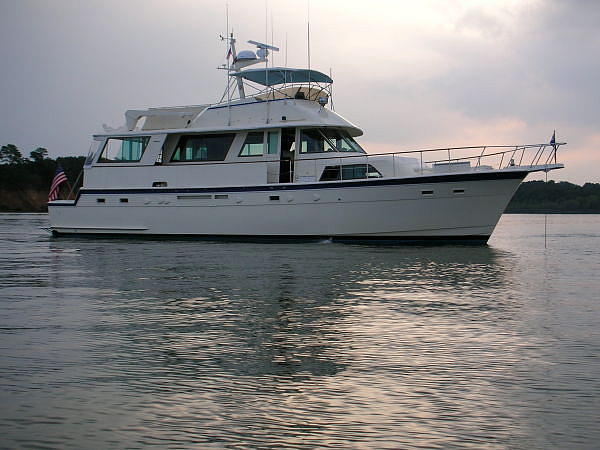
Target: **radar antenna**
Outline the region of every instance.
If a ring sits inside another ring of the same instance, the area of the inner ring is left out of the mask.
[[[233,62],[230,67],[229,70],[234,72],[237,82],[238,92],[241,99],[245,98],[245,93],[243,83],[239,69],[262,62],[268,63],[269,50],[274,51],[279,51],[279,48],[271,45],[251,40],[247,42],[257,47],[256,53],[250,50],[243,50],[236,54],[235,41],[232,32],[229,38],[222,38],[224,39],[228,39],[230,43],[230,53],[228,53],[228,58],[230,54],[233,56]]]

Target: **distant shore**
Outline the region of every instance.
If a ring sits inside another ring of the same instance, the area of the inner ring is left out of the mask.
[[[521,184],[506,209],[505,213],[526,213],[559,214],[563,213],[572,214],[600,214],[600,183],[586,183],[582,186],[567,182],[541,181],[526,181]]]

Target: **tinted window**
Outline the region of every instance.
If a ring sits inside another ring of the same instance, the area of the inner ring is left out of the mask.
[[[211,135],[186,135],[181,137],[171,160],[172,162],[187,161],[223,161],[225,158],[233,140],[234,134],[213,134]]]
[[[322,132],[318,129],[305,129],[301,131],[301,138],[300,153],[311,153],[332,152],[336,151],[334,145],[326,139]]]
[[[264,132],[250,132],[247,136],[239,156],[263,156],[264,142],[263,144],[264,136]]]
[[[316,129],[305,129],[301,131],[301,140],[300,153],[339,152],[352,152],[365,153],[355,140],[344,130],[329,128],[324,128]]]
[[[382,176],[374,167],[368,164],[354,164],[350,165],[336,166],[326,166],[321,176],[320,181],[326,181],[347,180],[369,178],[378,178]]]
[[[268,147],[268,154],[277,154],[277,148],[279,137],[279,132],[275,131],[276,132],[268,132],[268,143],[267,141]]]
[[[147,145],[150,139],[149,135],[144,137],[108,138],[98,162],[136,162],[140,160]]]

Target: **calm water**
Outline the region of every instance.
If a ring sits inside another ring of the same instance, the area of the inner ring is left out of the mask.
[[[543,248],[543,215],[505,215],[488,246],[383,247],[324,243],[267,244],[51,238],[38,228],[47,224],[46,215],[1,214],[0,221],[0,447],[119,448],[123,447],[272,448],[324,447],[367,448],[466,447],[485,448],[599,448],[600,439],[600,215],[560,215],[548,217],[548,249]]]

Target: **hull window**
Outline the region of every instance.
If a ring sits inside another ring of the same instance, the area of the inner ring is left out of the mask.
[[[211,135],[185,135],[181,137],[171,160],[173,162],[211,161],[224,161],[234,138],[234,134],[213,134]]]
[[[110,138],[107,140],[102,153],[98,161],[99,163],[116,162],[139,162],[149,141],[150,137],[145,137]]]

